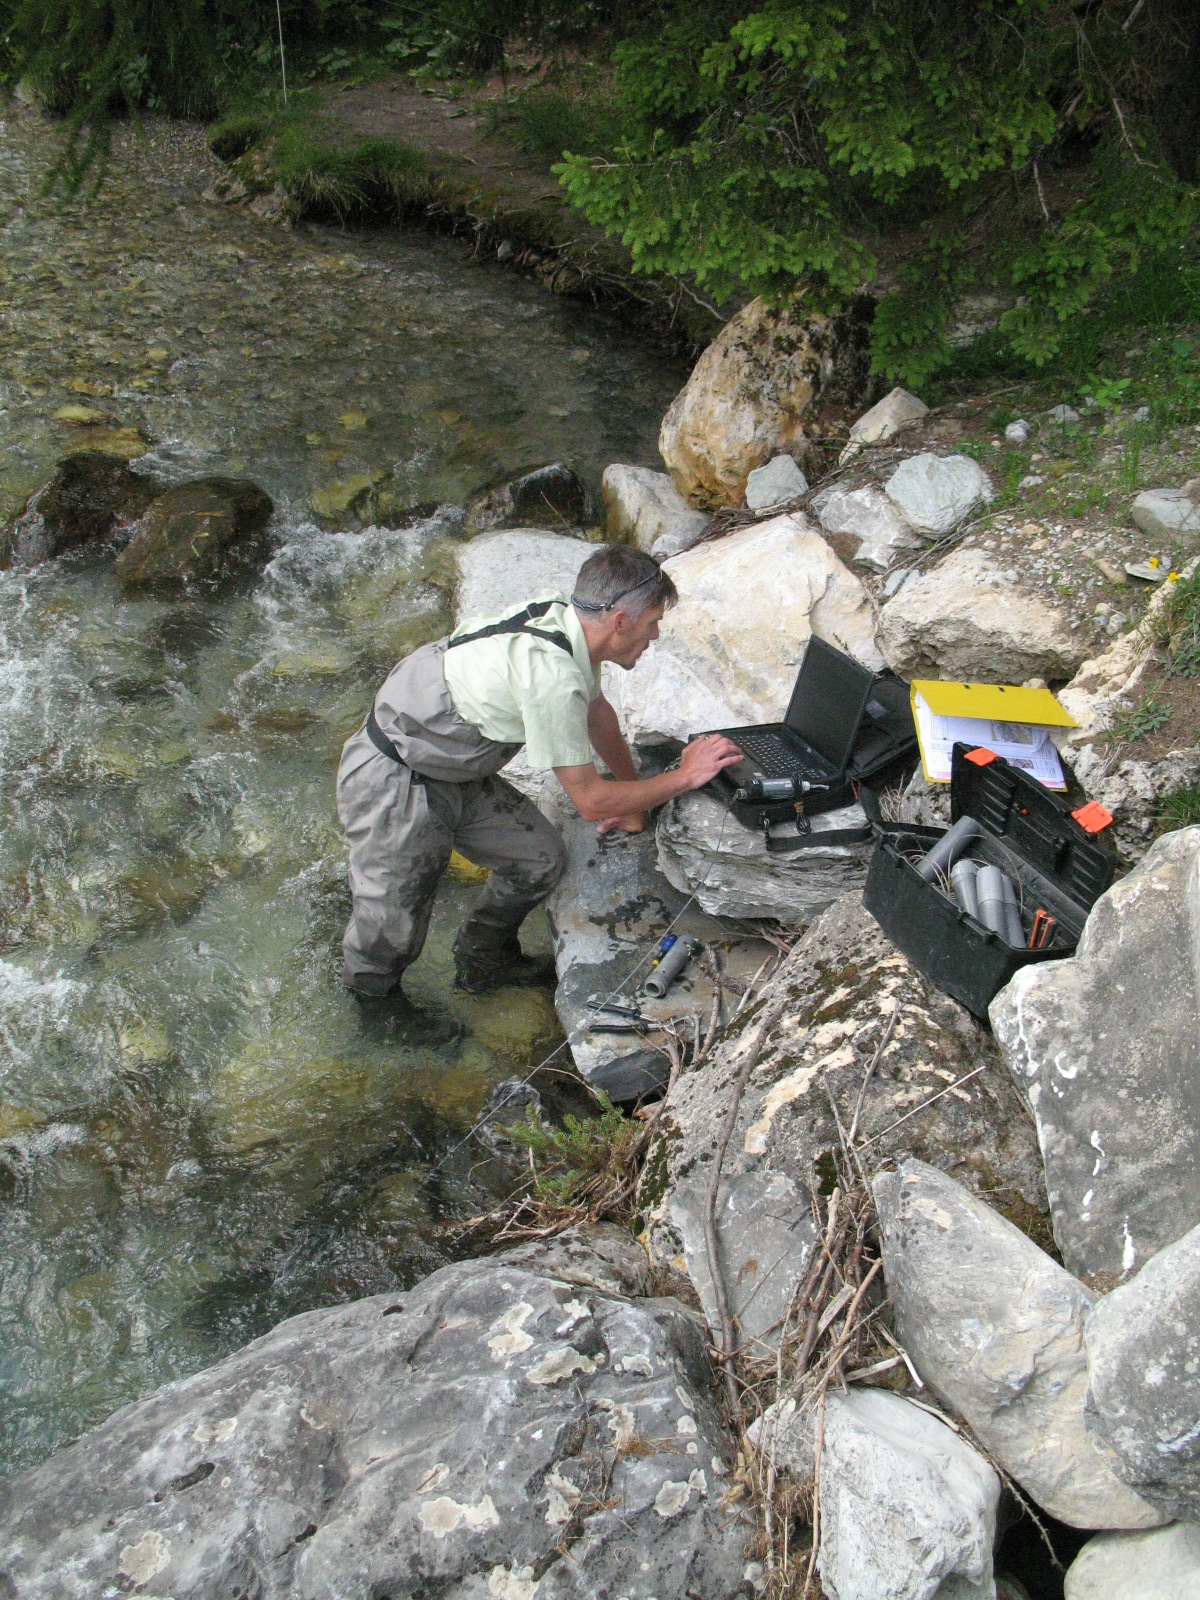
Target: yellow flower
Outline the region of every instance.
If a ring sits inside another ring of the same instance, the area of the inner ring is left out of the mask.
[[[1171,571],[1167,577],[1167,582],[1172,583],[1177,582],[1179,578],[1179,573],[1175,571]]]
[[[1160,560],[1156,555],[1149,558],[1147,565],[1154,570],[1160,565]]]

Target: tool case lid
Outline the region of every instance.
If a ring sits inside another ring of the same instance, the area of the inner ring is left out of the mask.
[[[978,821],[987,833],[1000,840],[1085,914],[1112,882],[1116,865],[1115,852],[1096,835],[1112,820],[1094,801],[1072,813],[1067,803],[1011,763],[986,748],[957,743],[953,747],[951,777],[951,819],[956,822],[965,814]]]

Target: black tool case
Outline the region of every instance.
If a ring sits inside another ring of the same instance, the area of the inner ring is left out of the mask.
[[[910,687],[886,669],[875,678],[845,771],[825,790],[811,793],[803,798],[802,811],[810,816],[853,805],[863,784],[876,790],[908,781],[918,762],[917,736],[911,708]],[[732,814],[744,827],[761,831],[764,821],[773,825],[795,818],[799,807],[793,800],[775,801],[733,801]],[[710,785],[726,804],[731,800],[736,785],[722,773]]]
[[[946,830],[886,823],[876,824],[876,841],[862,901],[892,941],[926,977],[986,1022],[989,1001],[1023,966],[1072,954],[1092,905],[1113,881],[1116,859],[1112,850],[1075,820],[1066,801],[993,753],[957,743],[952,754],[951,821],[970,815],[985,829],[961,854],[1001,868],[1019,885],[1023,932],[1028,940],[1036,910],[1043,909],[1056,919],[1051,941],[1042,949],[1016,948],[964,911],[939,887],[922,879],[913,862],[940,840]]]

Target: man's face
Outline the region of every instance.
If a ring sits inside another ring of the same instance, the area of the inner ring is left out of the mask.
[[[659,635],[659,624],[666,608],[659,604],[648,608],[633,621],[621,610],[614,614],[614,631],[612,660],[625,669],[631,669]]]

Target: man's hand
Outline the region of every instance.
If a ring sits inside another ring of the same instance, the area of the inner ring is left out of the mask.
[[[619,831],[629,834],[636,834],[644,831],[647,818],[645,813],[641,813],[634,816],[608,818],[597,824],[597,834],[604,835],[613,831]]]
[[[728,738],[719,734],[709,734],[691,741],[684,749],[679,764],[679,772],[686,780],[685,791],[701,788],[725,768],[735,764],[743,758],[741,750]]]

